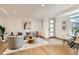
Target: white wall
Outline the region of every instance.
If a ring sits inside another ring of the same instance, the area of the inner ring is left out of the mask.
[[[55,30],[55,36],[61,38],[63,38],[69,34],[69,35],[73,34],[70,32],[71,27],[70,29],[71,24],[70,26],[70,21],[69,16],[75,13],[79,13],[79,5],[76,5],[68,9],[61,11],[63,12],[58,13],[54,16],[56,16],[56,23],[55,27],[56,25]],[[64,31],[60,28],[62,28],[62,21],[65,20],[67,21],[67,27],[66,31]]]
[[[42,34],[44,38],[49,38],[49,30],[48,32],[49,28],[48,27],[49,23],[49,19],[48,18],[44,18],[43,23],[43,28],[42,32],[44,32]]]
[[[69,34],[69,17],[67,16],[62,16],[55,19],[56,24],[55,22],[55,36],[59,38],[63,38],[67,35]],[[63,20],[66,20],[67,24],[66,22],[67,27],[66,30],[62,30],[62,24]]]
[[[30,21],[31,23],[31,28],[34,30],[40,31],[41,29],[41,23],[40,25],[41,21],[37,19],[27,19],[20,17],[6,17],[5,19],[4,17],[3,23],[6,28],[6,31],[9,32],[15,32],[16,33],[20,31],[23,31],[23,22],[26,21]]]
[[[0,16],[0,25],[6,26],[5,27],[7,32],[12,32],[12,31],[16,33],[20,31],[23,31],[23,22],[26,21],[30,21],[31,23],[31,27],[33,30],[37,30],[41,33],[40,34],[44,35],[42,33],[44,32],[42,28],[41,19],[35,18],[28,19],[30,18],[26,19],[22,17],[6,17],[4,18]],[[69,35],[69,17],[65,16],[60,16],[62,17],[57,17],[55,20],[56,24],[55,22],[55,36],[60,38],[64,38],[62,37],[67,35],[68,33]],[[62,24],[63,20],[66,20],[67,22],[67,30],[65,31],[62,30]],[[46,25],[45,24],[45,26],[46,26]]]
[[[4,26],[3,23],[4,18],[1,16],[0,17],[0,25]]]
[[[41,20],[37,18],[33,18],[29,19],[30,18],[26,19],[21,17],[4,17],[6,18],[0,17],[0,24],[4,26],[5,26],[7,32],[15,32],[16,33],[20,31],[23,31],[23,22],[26,21],[30,21],[31,23],[31,28],[34,30],[38,30],[40,33],[41,35],[43,32],[41,22]],[[56,24],[55,22],[55,36],[60,38],[64,38],[62,37],[67,35],[68,33],[69,35],[69,17],[65,16],[60,16],[62,17],[57,17],[55,20]],[[65,31],[62,30],[62,24],[63,20],[66,20],[67,22],[67,30]],[[46,25],[45,24],[45,26],[46,26]]]

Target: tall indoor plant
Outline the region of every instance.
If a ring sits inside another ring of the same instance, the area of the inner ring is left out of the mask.
[[[4,39],[5,27],[4,27],[0,25],[0,36],[2,37],[2,41]]]

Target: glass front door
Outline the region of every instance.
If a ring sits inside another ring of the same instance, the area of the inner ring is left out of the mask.
[[[54,35],[54,21],[55,20],[51,19],[49,21],[49,37],[53,37]]]

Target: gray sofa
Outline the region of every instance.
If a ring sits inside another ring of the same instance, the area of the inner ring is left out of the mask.
[[[8,48],[11,49],[17,49],[23,46],[24,44],[24,36],[8,36],[7,38]]]

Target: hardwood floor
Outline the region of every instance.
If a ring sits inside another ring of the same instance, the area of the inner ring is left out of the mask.
[[[21,50],[17,52],[13,52],[8,54],[8,55],[73,55],[74,54],[74,50],[70,48],[66,45],[63,46],[62,41],[61,40],[59,41],[55,39],[53,39],[48,42],[52,44],[36,47],[35,48],[30,48],[31,49]],[[7,48],[7,44],[6,43],[0,44],[0,54],[2,54],[5,49]],[[53,40],[53,41],[52,40]],[[51,41],[52,41],[52,42]],[[53,44],[52,43],[53,43]],[[60,44],[61,43],[61,44]]]
[[[25,50],[13,53],[7,54],[10,55],[72,55],[73,54],[73,50],[68,47],[69,46],[57,45],[45,45],[47,46],[42,46],[38,47]]]
[[[0,43],[0,56],[7,47],[7,43]]]

